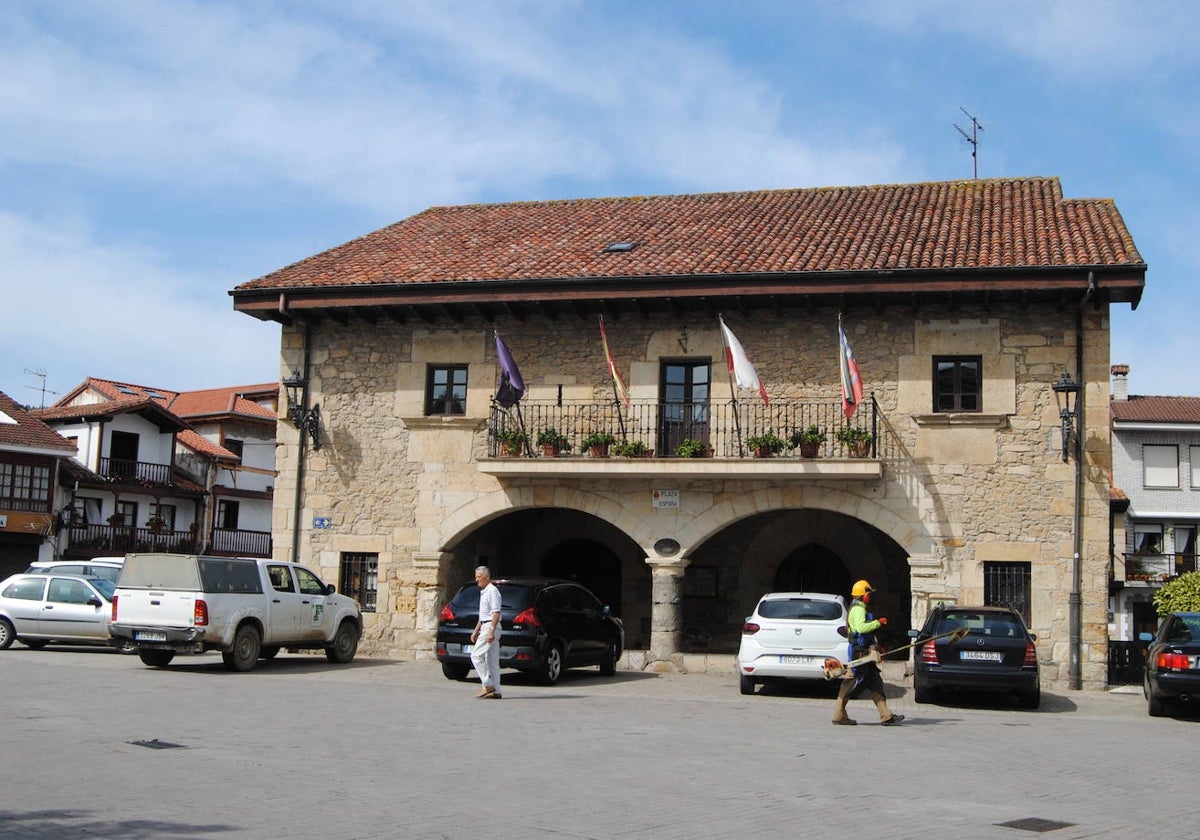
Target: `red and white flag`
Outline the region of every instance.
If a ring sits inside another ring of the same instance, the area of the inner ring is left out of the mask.
[[[843,402],[843,411],[847,419],[851,417],[863,397],[863,386],[859,369],[841,324],[841,318],[839,313],[838,329],[839,343],[839,363]]]
[[[766,406],[770,402],[765,389],[740,343],[719,316],[720,325],[723,333],[729,372],[736,385],[740,388],[757,391]]]
[[[628,410],[631,404],[627,385],[617,368],[608,344],[603,316],[599,317],[600,333],[609,371],[612,378],[615,392],[618,398]]]

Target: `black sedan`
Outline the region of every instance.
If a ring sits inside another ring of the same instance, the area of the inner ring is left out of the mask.
[[[948,691],[993,692],[1015,693],[1020,705],[1025,708],[1037,708],[1040,704],[1039,666],[1035,644],[1036,636],[1028,631],[1020,614],[1008,607],[943,605],[934,608],[920,631],[910,631],[909,635],[916,639],[914,650],[914,694],[917,702],[929,702],[939,693]]]
[[[1146,655],[1146,664],[1143,690],[1148,702],[1149,716],[1162,716],[1168,713],[1170,704],[1200,701],[1200,612],[1173,612],[1162,620],[1157,635],[1142,634],[1141,640],[1150,642]]]
[[[520,577],[493,581],[502,594],[500,667],[533,673],[543,684],[556,684],[564,668],[598,665],[602,675],[613,675],[624,646],[623,624],[591,591],[574,582],[552,578]],[[470,636],[477,623],[480,588],[472,583],[462,587],[441,611],[436,639],[436,653],[446,678],[464,680],[472,666]]]

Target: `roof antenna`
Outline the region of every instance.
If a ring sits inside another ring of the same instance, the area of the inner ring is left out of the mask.
[[[36,390],[40,390],[42,395],[40,408],[45,409],[45,397],[47,393],[58,395],[61,393],[56,391],[47,389],[46,385],[47,371],[43,368],[39,368],[35,370],[24,369],[24,374],[36,376],[41,380],[40,386],[26,385],[25,387]]]
[[[978,160],[977,156],[978,146],[978,132],[984,130],[984,128],[977,118],[960,106],[960,110],[971,120],[971,133],[969,134],[962,128],[956,124],[953,125],[966,141],[971,144],[974,172],[973,177],[978,180]]]

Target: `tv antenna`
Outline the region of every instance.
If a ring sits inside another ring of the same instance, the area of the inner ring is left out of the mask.
[[[46,388],[47,371],[43,368],[39,368],[34,370],[24,369],[24,374],[36,376],[41,380],[40,386],[25,385],[25,387],[36,390],[40,390],[42,396],[41,401],[40,408],[45,409],[45,397],[47,393],[60,396],[60,392],[52,390]]]
[[[953,124],[955,128],[972,147],[973,169],[973,177],[978,180],[978,160],[977,156],[978,148],[978,132],[984,130],[984,128],[977,118],[960,106],[960,110],[971,120],[971,132],[969,133],[957,124]]]

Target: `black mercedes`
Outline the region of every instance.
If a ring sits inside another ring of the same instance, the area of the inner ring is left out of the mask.
[[[1200,612],[1174,612],[1162,618],[1157,634],[1142,634],[1140,639],[1150,643],[1146,653],[1146,662],[1143,690],[1148,702],[1149,716],[1163,716],[1168,713],[1170,705],[1200,701]]]

